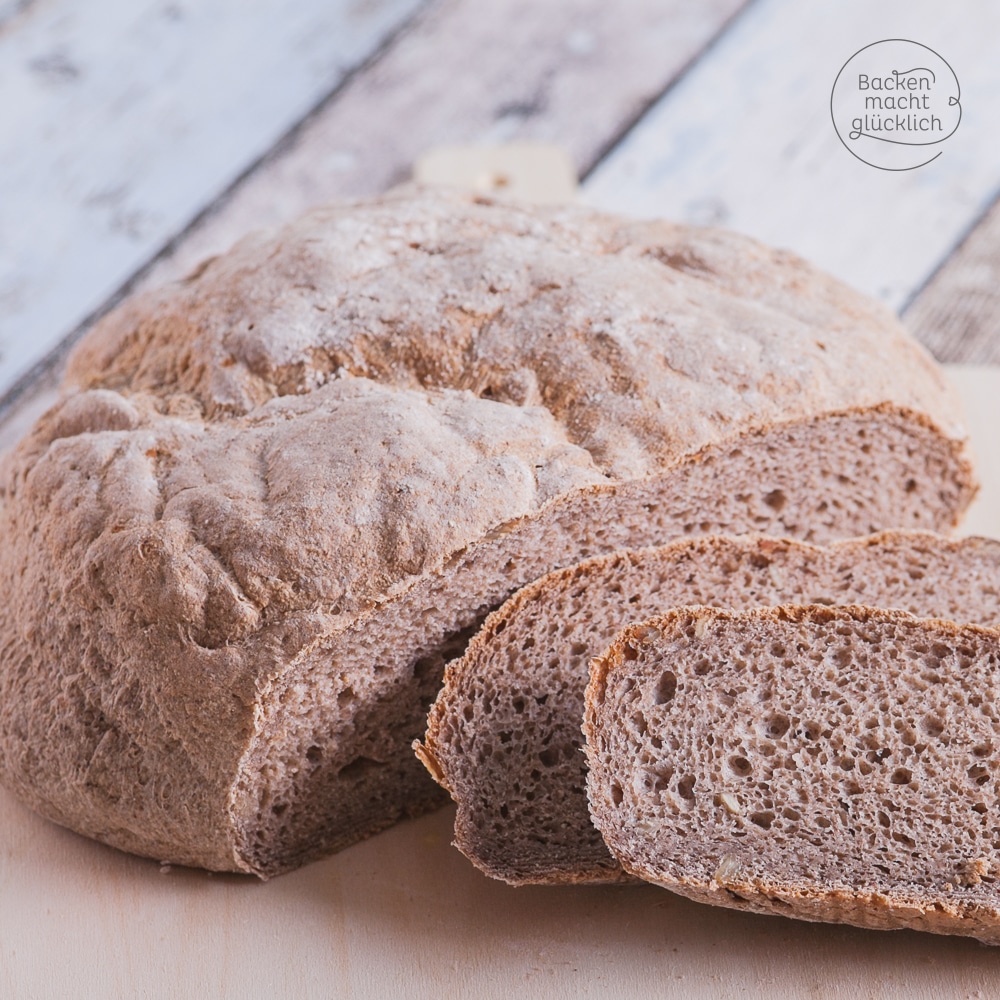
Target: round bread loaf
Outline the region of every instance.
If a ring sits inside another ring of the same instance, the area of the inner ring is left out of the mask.
[[[369,202],[324,208],[273,234],[250,237],[175,285],[129,300],[90,331],[70,359],[63,396],[5,461],[0,476],[0,773],[5,784],[47,817],[107,843],[161,860],[268,876],[335,850],[443,797],[411,752],[448,660],[489,610],[530,579],[589,556],[691,534],[755,530],[821,541],[892,526],[948,528],[975,490],[956,406],[938,369],[887,311],[792,256],[731,233],[617,219],[576,207],[542,210],[462,194],[406,189]]]

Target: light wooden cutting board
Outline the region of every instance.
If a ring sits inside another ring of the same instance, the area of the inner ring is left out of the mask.
[[[404,824],[323,862],[263,884],[253,879],[166,867],[105,848],[41,820],[0,791],[0,998],[140,998],[455,998],[814,997],[986,998],[1000,996],[1000,951],[969,940],[905,932],[882,933],[756,916],[695,904],[650,886],[611,887],[511,888],[481,876],[450,844],[452,809]],[[984,488],[967,520],[967,531],[1000,535],[1000,369],[951,367],[965,404]]]

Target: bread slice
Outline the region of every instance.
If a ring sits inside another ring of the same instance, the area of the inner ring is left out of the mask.
[[[276,233],[250,237],[185,280],[126,302],[81,340],[69,362],[63,398],[36,426],[0,472],[0,771],[3,781],[47,817],[114,845],[177,863],[271,875],[343,846],[444,798],[410,751],[440,685],[444,661],[461,651],[469,631],[521,584],[588,556],[708,531],[765,531],[823,540],[893,525],[948,528],[975,492],[957,403],[934,364],[887,310],[796,259],[731,233],[617,219],[579,207],[537,209],[470,195],[410,189],[369,201],[320,209]]]
[[[682,541],[658,549],[617,553],[549,574],[518,592],[487,620],[462,657],[447,667],[444,687],[430,712],[426,736],[417,753],[458,804],[454,843],[485,873],[512,883],[616,881],[624,875],[590,820],[585,792],[586,770],[580,728],[590,659],[603,652],[624,624],[688,603],[737,608],[788,603],[863,604],[904,609],[924,616],[963,619],[985,624],[1000,622],[1000,542],[977,538],[954,542],[928,533],[891,532],[823,547],[776,539],[711,537]]]
[[[592,668],[585,719],[591,812],[608,845],[627,871],[696,900],[765,913],[884,929],[903,928],[967,935],[1000,945],[1000,828],[995,765],[1000,748],[1000,631],[863,607],[784,606],[736,613],[700,607],[681,609],[624,630]]]

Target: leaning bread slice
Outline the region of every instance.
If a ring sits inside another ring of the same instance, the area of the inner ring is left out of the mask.
[[[591,812],[608,845],[627,871],[696,900],[765,913],[884,929],[905,927],[1000,942],[1000,833],[995,776],[1000,743],[1000,631],[859,606],[832,609],[813,605],[731,612],[699,607],[680,609],[626,629],[592,666],[585,719]]]
[[[445,685],[430,713],[425,741],[417,752],[457,802],[456,845],[484,872],[512,883],[614,881],[624,876],[589,819],[585,790],[586,772],[580,728],[589,659],[603,652],[623,625],[684,604],[699,604],[738,608],[786,603],[863,604],[904,609],[926,617],[945,617],[990,624],[1000,621],[1000,543],[984,539],[948,540],[930,533],[889,532],[823,547],[777,539],[712,537],[681,541],[661,548],[603,556],[546,576],[520,591],[488,619],[461,659],[448,666]]]

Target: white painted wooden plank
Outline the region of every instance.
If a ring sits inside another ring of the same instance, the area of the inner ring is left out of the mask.
[[[403,824],[317,864],[262,884],[248,878],[172,869],[114,851],[46,823],[0,790],[0,998],[194,997],[225,1000],[406,997],[411,1000],[469,997],[485,1000],[576,998],[802,998],[933,1000],[1000,996],[1000,948],[984,948],[972,940],[906,932],[868,932],[841,926],[800,923],[695,904],[650,886],[512,888],[481,876],[451,845],[453,809]],[[994,430],[1000,415],[1000,369],[950,369],[966,402],[973,442],[982,462],[984,490],[970,527],[1000,537],[1000,447]]]
[[[879,0],[843,0],[835,4],[806,4],[791,0],[757,0],[698,64],[656,105],[588,180],[583,197],[594,204],[643,216],[661,215],[685,221],[722,224],[798,252],[857,287],[899,308],[929,275],[1000,189],[1000,61],[997,57],[1000,5],[971,0]],[[908,38],[933,48],[952,64],[960,81],[964,119],[934,164],[896,174],[876,169],[855,159],[838,140],[830,118],[830,93],[839,69],[856,50],[870,43],[890,37]]]
[[[205,257],[223,251],[248,230],[281,223],[324,201],[376,194],[409,177],[415,160],[430,148],[457,143],[497,143],[523,139],[563,145],[579,174],[586,172],[606,148],[723,28],[747,0],[616,0],[501,0],[487,5],[475,0],[443,0],[425,9],[375,63],[351,79],[340,94],[302,127],[287,145],[244,180],[144,277],[142,286],[156,285],[183,275]]]
[[[310,110],[419,6],[420,0],[201,0],[104,0],[84,5],[68,0],[37,0],[20,11],[8,4],[6,25],[0,33],[0,387],[6,388],[107,298],[163,245]]]

